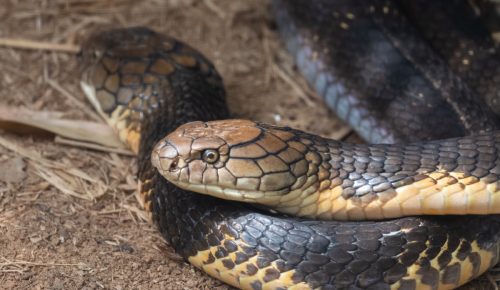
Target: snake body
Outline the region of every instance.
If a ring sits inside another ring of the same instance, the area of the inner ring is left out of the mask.
[[[472,14],[468,1],[422,1],[418,0],[398,1],[377,0],[368,2],[343,0],[327,1],[274,0],[278,28],[302,73],[330,107],[369,143],[390,143],[413,142],[463,136],[500,128],[497,117],[490,108],[498,100],[500,57],[479,18]]]
[[[140,190],[146,208],[162,234],[175,250],[187,260],[210,275],[236,287],[251,289],[451,289],[470,281],[498,262],[500,226],[499,216],[473,216],[407,217],[393,220],[349,222],[304,220],[297,218],[269,214],[236,202],[224,201],[183,190],[166,181],[151,164],[150,155],[156,142],[186,122],[228,119],[222,81],[212,64],[192,48],[174,39],[160,35],[146,28],[131,28],[108,31],[91,37],[84,47],[82,54],[84,64],[82,86],[93,104],[138,155]],[[477,120],[481,123],[494,128],[494,122],[489,113]],[[456,126],[458,135],[477,125]],[[386,125],[384,136],[394,135]],[[462,125],[461,118],[454,118]]]

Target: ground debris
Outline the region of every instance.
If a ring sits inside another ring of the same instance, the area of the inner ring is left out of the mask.
[[[12,183],[18,183],[23,181],[27,176],[27,174],[25,170],[26,164],[21,157],[17,156],[6,160],[1,160],[0,156],[0,181]]]

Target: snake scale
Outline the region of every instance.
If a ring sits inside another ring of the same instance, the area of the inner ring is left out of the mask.
[[[93,105],[138,156],[140,189],[146,209],[165,238],[176,251],[192,264],[210,275],[236,287],[251,289],[450,289],[458,287],[483,273],[499,260],[500,217],[494,215],[404,217],[379,221],[321,221],[271,214],[237,202],[221,200],[181,189],[166,181],[151,164],[150,155],[156,143],[184,123],[225,119],[229,117],[222,80],[211,63],[194,49],[172,38],[160,35],[146,28],[137,27],[107,31],[91,36],[82,49],[83,73],[82,86]],[[288,46],[305,76],[332,107],[368,141],[388,143],[425,140],[467,135],[497,128],[494,97],[488,97],[494,90],[480,91],[472,82],[460,82],[474,74],[468,70],[456,72],[450,69],[455,60],[435,57],[429,46],[404,46],[417,38],[414,28],[409,28],[401,13],[390,13],[395,5],[406,6],[394,1],[343,1],[287,1],[275,1],[277,21]],[[475,147],[481,154],[496,158],[497,135],[485,134],[491,153]],[[280,142],[288,142],[297,132],[286,129],[283,134],[275,133]],[[346,67],[329,66],[339,58]],[[336,25],[324,25],[332,14]],[[266,130],[279,130],[273,127],[260,126]],[[324,42],[318,35],[329,35]],[[482,81],[480,88],[486,88],[487,81]],[[208,161],[213,155],[202,154]],[[265,145],[261,148],[274,152]]]

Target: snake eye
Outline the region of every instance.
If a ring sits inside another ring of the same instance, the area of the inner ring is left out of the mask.
[[[208,149],[203,152],[202,157],[203,160],[208,163],[211,164],[216,163],[219,158],[219,154],[217,150],[212,149]]]

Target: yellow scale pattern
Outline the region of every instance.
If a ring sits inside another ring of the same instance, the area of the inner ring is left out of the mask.
[[[276,289],[280,287],[292,290],[301,290],[312,289],[306,282],[295,283],[292,278],[296,270],[292,270],[285,272],[281,272],[279,278],[266,282],[265,279],[267,269],[272,269],[279,272],[275,262],[264,268],[260,269],[253,275],[248,275],[248,266],[251,265],[257,269],[257,260],[258,254],[250,258],[246,261],[240,264],[236,264],[233,268],[229,269],[225,267],[221,259],[217,259],[209,264],[209,256],[215,256],[219,246],[212,246],[206,250],[200,251],[194,256],[188,258],[190,263],[200,269],[212,276],[240,289],[253,289],[251,283],[260,282],[263,290],[267,290]],[[244,242],[235,239],[229,235],[225,235],[225,239],[234,241],[238,246],[238,250],[228,255],[225,259],[230,258],[234,263],[236,260],[236,252],[243,252],[242,247],[247,246]],[[224,244],[224,240],[222,240],[220,245]]]
[[[292,290],[313,289],[306,283],[302,282],[297,284],[291,279],[295,271],[293,270],[281,273],[279,278],[273,281],[265,282],[264,278],[267,269],[277,269],[275,262],[264,268],[260,269],[253,275],[247,275],[247,268],[250,264],[256,267],[256,262],[258,254],[246,261],[230,269],[226,268],[221,259],[216,259],[209,264],[209,256],[214,256],[219,246],[213,246],[206,250],[198,252],[195,256],[189,257],[189,262],[210,275],[231,285],[243,289],[253,289],[251,284],[257,281],[261,283],[263,289],[275,289],[279,287],[285,287]],[[471,254],[477,253],[480,258],[480,267],[475,269],[472,261],[469,257],[462,261],[458,259],[457,255],[460,247],[456,247],[455,251],[451,253],[452,258],[448,265],[460,264],[460,271],[459,280],[457,284],[444,283],[442,278],[447,267],[441,269],[438,263],[438,257],[444,252],[448,250],[448,245],[446,244],[442,247],[440,252],[430,263],[431,267],[439,270],[440,281],[437,289],[444,290],[449,289],[453,289],[470,281],[483,273],[493,265],[498,262],[499,252],[498,245],[493,252],[481,250],[476,241],[471,244]],[[407,269],[408,273],[401,280],[391,285],[390,289],[400,289],[402,281],[408,281],[412,280],[416,282],[416,289],[433,289],[432,286],[423,283],[421,274],[418,274],[420,267],[418,263],[416,263]],[[236,252],[242,250],[240,245],[244,245],[244,243],[226,235],[225,238],[236,242],[239,244],[237,251],[229,254],[225,259],[229,258],[234,262],[236,259]],[[418,258],[425,258],[425,252],[424,250]],[[221,241],[221,246],[224,242],[225,241]]]
[[[423,215],[476,214],[490,214],[499,213],[500,205],[500,193],[497,182],[489,183],[472,176],[466,176],[462,173],[439,171],[425,174],[426,177],[413,183],[373,195],[369,194],[365,198],[344,198],[342,187],[338,186],[308,195],[301,194],[293,197],[303,201],[300,206],[286,207],[291,203],[286,201],[278,206],[279,210],[288,213],[311,218],[319,218],[325,220],[337,219],[342,220],[355,220],[393,218],[402,216]]]
[[[499,254],[499,249],[496,245],[494,252],[492,252],[481,250],[476,241],[471,244],[471,253],[477,253],[480,258],[480,262],[479,269],[476,269],[477,273],[474,273],[474,267],[473,263],[469,257],[462,261],[458,259],[457,255],[460,247],[457,247],[454,252],[451,253],[452,258],[448,265],[453,265],[458,263],[460,266],[460,272],[458,284],[449,284],[444,283],[442,278],[447,267],[440,269],[437,258],[430,261],[431,268],[439,269],[439,275],[442,279],[439,279],[439,285],[429,285],[422,283],[422,275],[418,274],[420,267],[418,263],[416,263],[407,269],[407,275],[391,286],[391,289],[400,289],[402,281],[409,280],[414,280],[416,283],[416,289],[428,290],[437,289],[444,290],[451,289],[455,289],[458,285],[462,285],[468,282],[482,274],[492,266],[498,262]],[[448,244],[445,244],[441,249],[440,253],[436,257],[439,257],[444,252],[448,250]],[[420,254],[419,258],[425,258],[425,251]],[[438,286],[434,288],[431,286]]]
[[[110,127],[114,129],[117,133],[120,139],[123,143],[128,145],[131,150],[135,153],[139,152],[140,137],[141,133],[140,128],[136,123],[130,122],[128,120],[130,116],[131,112],[128,108],[120,105],[108,116],[104,111],[98,98],[95,87],[84,82],[81,82],[81,86],[90,102],[92,103],[98,112],[106,121]]]

